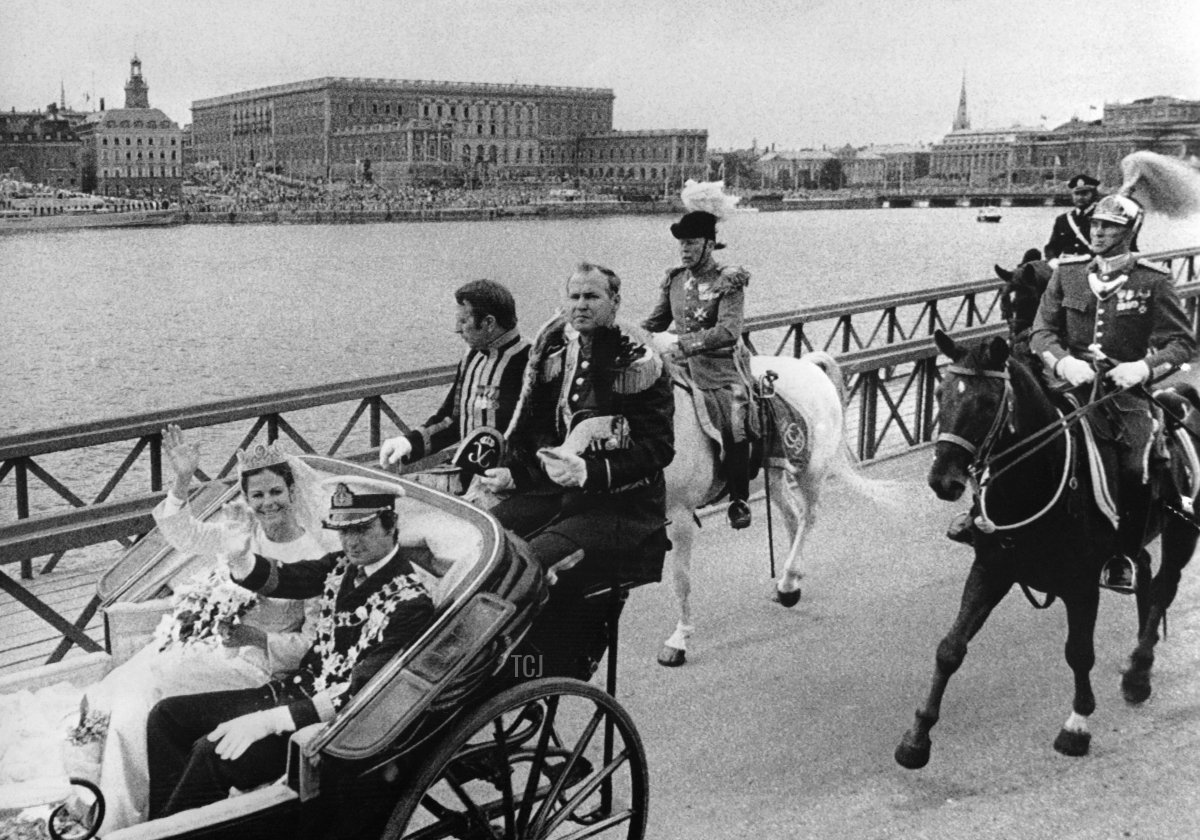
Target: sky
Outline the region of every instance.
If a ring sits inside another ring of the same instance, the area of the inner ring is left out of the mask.
[[[131,56],[140,57],[152,104],[182,125],[190,122],[192,101],[270,85],[330,76],[583,86],[613,89],[616,129],[708,129],[710,148],[817,148],[828,146],[935,142],[950,130],[965,73],[972,127],[1054,126],[1073,118],[1098,119],[1105,103],[1161,95],[1200,100],[1200,2],[1190,0],[512,0],[0,0],[0,108],[32,111],[60,100],[60,84],[69,106],[80,110],[122,106]]]

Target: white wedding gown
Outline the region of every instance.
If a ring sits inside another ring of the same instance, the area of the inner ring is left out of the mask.
[[[206,645],[174,646],[161,653],[154,641],[87,690],[89,709],[111,715],[102,755],[99,783],[107,804],[102,830],[107,833],[147,819],[149,778],[146,733],[147,714],[158,701],[169,696],[263,686],[271,677],[296,669],[315,633],[317,599],[298,601],[261,597],[242,621],[267,633],[267,652],[253,646],[237,648],[210,647]],[[221,526],[196,520],[188,507],[169,496],[154,511],[156,522],[169,543],[179,550],[211,557],[219,553],[222,537]],[[270,541],[256,523],[250,551],[285,563],[322,557],[331,549],[308,531],[289,543]]]

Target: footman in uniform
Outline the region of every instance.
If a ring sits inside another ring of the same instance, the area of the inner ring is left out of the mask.
[[[620,278],[608,268],[583,262],[570,274],[563,311],[542,328],[531,350],[520,401],[506,436],[509,450],[502,465],[487,471],[480,480],[489,490],[506,498],[491,510],[504,526],[527,538],[535,558],[548,571],[583,550],[582,562],[559,574],[548,605],[536,628],[547,638],[557,636],[557,648],[567,656],[590,645],[577,634],[588,631],[580,596],[588,587],[612,581],[618,574],[655,580],[661,575],[661,550],[666,549],[664,469],[673,458],[673,394],[664,364],[633,329],[614,322],[620,303]],[[649,543],[658,540],[658,568],[640,569],[636,565]],[[613,568],[620,562],[631,564],[631,568]]]
[[[469,349],[458,364],[454,382],[439,409],[422,424],[408,433],[385,440],[378,455],[381,466],[414,461],[464,440],[477,428],[490,427],[503,430],[510,422],[520,389],[522,373],[528,358],[529,344],[519,333],[514,299],[506,287],[495,281],[484,279],[467,283],[456,290],[456,330]]]

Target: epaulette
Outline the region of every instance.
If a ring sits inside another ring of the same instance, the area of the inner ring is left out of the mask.
[[[1071,255],[1059,257],[1059,265],[1085,262],[1089,262],[1093,259],[1093,255],[1087,254],[1080,255]]]
[[[740,289],[748,285],[750,278],[749,272],[741,266],[722,266],[720,272],[720,279],[718,282],[718,288],[722,291],[731,291]]]
[[[662,362],[660,357],[655,354],[647,347],[639,344],[637,346],[640,353],[613,378],[613,392],[624,394],[639,393],[648,389],[657,381],[662,371]]]
[[[677,266],[667,270],[663,279],[660,284],[661,287],[665,289],[669,287],[674,278],[681,273],[687,270],[685,266]]]
[[[1136,262],[1137,266],[1143,267],[1159,273],[1168,275],[1171,273],[1168,266],[1160,262],[1147,259],[1139,258]]]

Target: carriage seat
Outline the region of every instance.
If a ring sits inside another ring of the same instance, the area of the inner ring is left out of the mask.
[[[426,549],[423,561],[419,556],[416,561],[416,573],[429,590],[435,609],[440,609],[443,604],[450,603],[463,587],[471,571],[483,557],[484,538],[478,528],[461,518],[406,497],[397,500],[398,543],[402,546]]]

